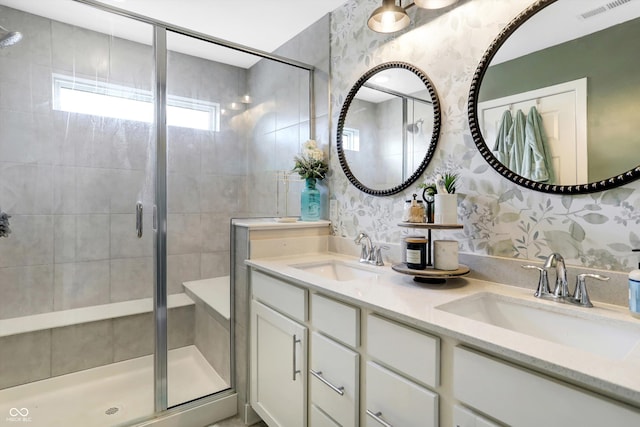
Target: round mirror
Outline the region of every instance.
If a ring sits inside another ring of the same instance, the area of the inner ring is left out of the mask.
[[[640,39],[640,2],[609,2],[601,0],[539,0],[514,19],[499,35],[482,58],[473,79],[469,101],[469,119],[472,135],[478,148],[489,164],[505,177],[525,187],[543,192],[571,194],[595,192],[615,187],[636,179],[640,176],[640,133],[637,126],[640,113],[640,60],[635,41]]]
[[[409,64],[401,62],[391,62],[379,65],[366,72],[355,84],[348,94],[340,113],[337,131],[337,150],[341,167],[351,183],[365,193],[382,196],[398,193],[416,181],[424,171],[433,155],[440,132],[440,106],[434,87],[424,72]]]

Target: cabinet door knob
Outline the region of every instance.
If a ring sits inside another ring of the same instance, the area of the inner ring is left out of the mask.
[[[308,371],[315,377],[330,388],[337,393],[342,396],[344,395],[344,387],[338,387],[329,382],[329,381],[322,376],[322,372],[320,371],[314,371],[312,368]]]
[[[385,421],[382,417],[382,412],[374,412],[368,409],[366,411],[367,414],[380,424],[385,427],[393,427],[393,426]]]

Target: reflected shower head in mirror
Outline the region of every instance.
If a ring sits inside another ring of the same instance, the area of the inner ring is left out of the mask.
[[[15,31],[10,31],[1,26],[0,27],[0,48],[5,48],[16,44],[21,41],[23,37],[22,33]]]
[[[406,130],[410,133],[414,134],[418,133],[420,129],[419,126],[425,121],[422,119],[420,119],[414,123],[408,124],[406,126]]]

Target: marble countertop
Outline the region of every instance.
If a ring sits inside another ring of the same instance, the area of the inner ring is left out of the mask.
[[[413,277],[394,272],[390,266],[379,267],[369,266],[364,267],[379,273],[376,277],[343,281],[327,279],[313,273],[296,268],[291,265],[333,260],[358,264],[355,258],[332,253],[323,253],[300,256],[256,259],[246,260],[247,265],[347,302],[366,307],[393,318],[440,335],[445,335],[493,354],[631,404],[640,408],[640,343],[622,359],[614,359],[569,346],[556,343],[443,311],[436,307],[464,297],[484,292],[490,292],[546,306],[551,310],[573,313],[579,317],[597,316],[608,322],[623,322],[637,329],[640,338],[640,321],[631,317],[623,307],[594,302],[594,308],[583,308],[537,299],[533,295],[536,283],[532,283],[531,289],[522,288],[468,278],[449,279],[445,285],[432,285],[413,282]],[[589,332],[568,330],[567,334]]]
[[[331,222],[327,220],[309,221],[303,221],[295,217],[266,217],[262,218],[240,218],[232,219],[232,224],[242,227],[250,228],[256,230],[264,229],[268,230],[301,228],[315,228],[321,226],[330,227]]]

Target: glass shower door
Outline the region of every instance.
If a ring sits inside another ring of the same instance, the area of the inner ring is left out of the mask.
[[[173,406],[228,389],[232,387],[232,370],[231,345],[233,333],[231,318],[231,298],[229,276],[229,219],[246,210],[246,126],[243,122],[244,105],[240,101],[246,78],[246,69],[220,62],[216,57],[223,48],[182,34],[167,31],[167,73],[166,77],[167,123],[167,293],[169,307],[167,329],[169,351],[167,365],[168,406]],[[184,291],[196,303],[192,306],[173,306]]]
[[[0,25],[22,33],[22,41],[0,49],[0,209],[8,214],[10,234],[0,240],[0,414],[37,426],[70,425],[115,425],[153,415],[153,249],[152,216],[155,143],[153,137],[153,71],[152,26],[69,1],[47,14],[34,6],[45,2],[12,2],[16,7],[0,6]],[[136,230],[136,203],[143,203],[141,237]]]

